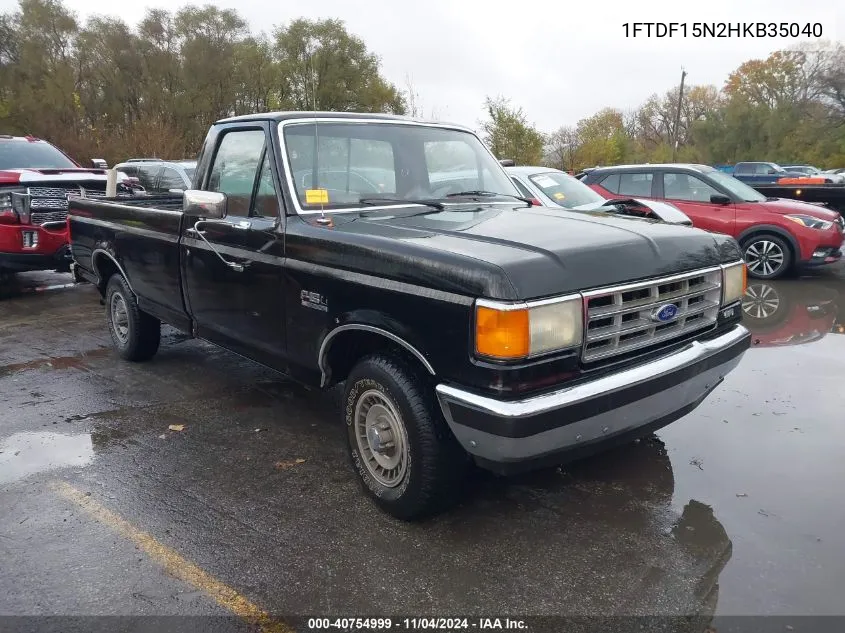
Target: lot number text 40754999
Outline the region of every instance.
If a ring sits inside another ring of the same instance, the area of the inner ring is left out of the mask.
[[[822,23],[764,22],[733,23],[729,22],[636,22],[623,24],[625,37],[633,38],[640,37],[669,38],[673,37],[712,38],[821,38],[823,34]]]

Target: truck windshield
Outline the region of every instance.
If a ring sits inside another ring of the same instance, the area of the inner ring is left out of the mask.
[[[74,169],[78,167],[74,162],[57,149],[48,143],[41,141],[0,141],[0,169],[42,168],[47,169]]]
[[[441,200],[446,203],[460,202],[462,192],[485,192],[485,197],[495,200],[497,194],[511,199],[519,193],[501,167],[476,136],[468,132],[436,126],[399,123],[304,122],[284,125],[283,132],[287,166],[301,208],[305,213],[325,209],[353,210],[365,208],[372,211],[374,199],[385,198],[384,206],[413,204],[412,200]]]
[[[709,177],[738,197],[742,200],[749,202],[762,202],[767,200],[767,198],[754,189],[734,177],[717,170],[707,171]]]

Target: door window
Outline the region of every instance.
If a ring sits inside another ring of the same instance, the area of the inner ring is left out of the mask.
[[[158,187],[162,192],[167,192],[171,189],[175,189],[184,190],[186,187],[184,180],[179,172],[175,169],[167,167],[163,169],[159,179],[159,183]]]
[[[698,202],[710,202],[710,196],[716,194],[721,195],[721,192],[709,185],[699,178],[690,174],[676,173],[666,173],[663,175],[664,183],[664,198],[671,199]]]
[[[621,173],[620,178],[619,188],[616,193],[629,196],[650,197],[652,194],[652,185],[653,175],[650,173]]]
[[[160,165],[143,165],[138,167],[138,178],[141,185],[149,192],[155,192],[155,187],[156,177],[160,169]]]
[[[265,137],[263,130],[242,130],[227,132],[219,143],[210,174],[207,190],[225,193],[227,197],[227,215],[246,217],[249,215],[253,191],[260,162],[264,154]]]
[[[612,174],[607,176],[599,183],[601,187],[610,192],[615,194],[619,194],[620,178],[620,174]]]
[[[273,179],[269,156],[265,151],[265,156],[262,162],[258,186],[250,215],[255,217],[274,218],[279,215],[279,201],[275,186]]]

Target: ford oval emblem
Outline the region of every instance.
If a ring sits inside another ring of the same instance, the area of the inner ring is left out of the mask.
[[[667,322],[674,320],[678,314],[678,307],[674,304],[666,304],[654,309],[651,315],[652,321]]]

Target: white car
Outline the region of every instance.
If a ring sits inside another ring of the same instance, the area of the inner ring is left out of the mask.
[[[646,199],[622,197],[609,200],[604,198],[584,183],[560,170],[536,166],[506,166],[505,170],[517,188],[523,196],[547,207],[562,207],[572,211],[620,213],[647,217],[652,216],[666,223],[693,226],[690,218],[674,205],[664,202]]]

